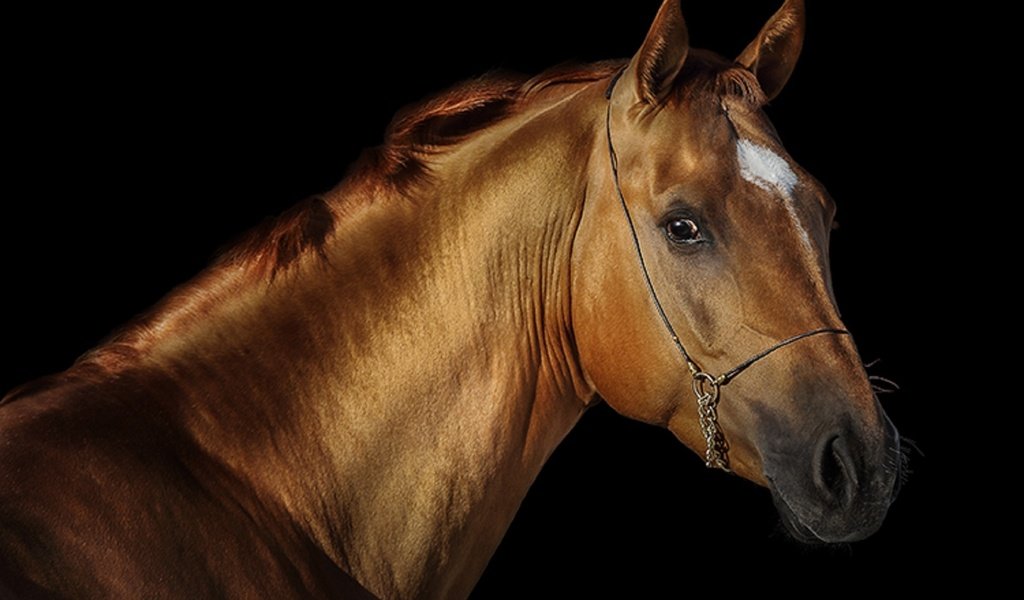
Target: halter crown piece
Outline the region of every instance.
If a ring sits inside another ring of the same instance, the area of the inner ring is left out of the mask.
[[[728,459],[728,443],[718,423],[717,407],[720,397],[721,387],[729,383],[749,367],[781,348],[810,337],[823,334],[850,335],[848,330],[836,328],[821,328],[805,332],[782,340],[745,360],[717,377],[704,371],[686,350],[669,319],[656,292],[642,251],[637,231],[621,187],[617,156],[614,148],[611,130],[611,100],[614,89],[624,70],[620,70],[612,79],[605,94],[607,102],[606,127],[608,150],[615,189],[629,228],[647,290],[657,312],[672,341],[686,365],[691,377],[691,386],[696,399],[699,424],[706,443],[705,462],[707,467],[730,471]]]

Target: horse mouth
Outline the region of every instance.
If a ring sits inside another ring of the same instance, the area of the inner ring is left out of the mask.
[[[878,529],[891,502],[893,489],[889,489],[886,498],[879,503],[873,503],[846,515],[825,515],[817,516],[813,508],[793,503],[779,487],[769,477],[769,488],[778,513],[785,530],[796,541],[810,545],[844,544],[864,539]]]
[[[771,482],[770,489],[772,497],[781,521],[787,533],[796,540],[802,543],[809,544],[824,544],[829,542],[819,536],[808,526],[802,522],[790,505],[775,483]]]

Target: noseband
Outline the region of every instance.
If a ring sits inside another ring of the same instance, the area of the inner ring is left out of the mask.
[[[686,350],[669,319],[655,290],[641,247],[637,231],[620,184],[618,161],[611,136],[611,98],[616,85],[623,72],[619,71],[611,81],[606,92],[607,105],[606,120],[606,129],[609,157],[616,191],[628,225],[649,295],[663,324],[690,372],[692,388],[697,402],[699,424],[706,443],[705,462],[707,467],[729,471],[728,454],[728,444],[718,423],[717,407],[722,386],[726,385],[751,366],[779,349],[804,339],[823,334],[850,335],[847,330],[836,328],[821,328],[805,332],[782,340],[755,354],[719,376],[715,376],[703,370]]]

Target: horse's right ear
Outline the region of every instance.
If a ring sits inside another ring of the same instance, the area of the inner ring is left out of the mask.
[[[689,36],[680,8],[679,0],[664,0],[647,35],[641,48],[632,59],[623,78],[632,83],[639,101],[651,105],[656,105],[662,101],[671,89],[674,81],[684,64],[689,48]]]

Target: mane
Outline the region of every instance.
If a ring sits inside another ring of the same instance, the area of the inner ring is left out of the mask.
[[[307,252],[314,252],[325,259],[324,248],[328,238],[337,226],[337,216],[328,202],[321,196],[317,195],[300,202],[277,217],[269,218],[249,232],[218,259],[217,264],[242,265],[272,281],[279,272],[286,269]]]
[[[378,187],[382,185],[406,194],[411,186],[429,179],[429,157],[516,113],[538,92],[559,85],[590,82],[608,77],[623,66],[623,61],[609,61],[582,65],[560,65],[533,77],[505,72],[495,72],[457,85],[435,96],[400,110],[387,127],[383,144],[364,152],[353,168],[348,179]],[[219,264],[240,264],[252,268],[253,272],[271,280],[305,254],[312,251],[323,256],[324,244],[336,225],[336,212],[322,196],[314,196],[300,203],[280,216],[268,220],[246,235],[220,258]]]
[[[356,175],[362,178],[369,178],[401,190],[429,178],[429,157],[484,129],[516,114],[538,93],[554,86],[592,82],[609,77],[624,66],[625,61],[615,60],[584,64],[562,64],[534,76],[502,72],[493,72],[455,86],[433,97],[406,107],[397,113],[386,129],[384,144],[365,153],[357,164]]]

